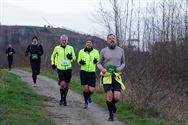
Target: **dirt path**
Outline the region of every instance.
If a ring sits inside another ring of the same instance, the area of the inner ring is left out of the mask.
[[[124,125],[121,123],[115,118],[115,121],[111,122],[107,121],[108,115],[108,111],[105,110],[101,108],[97,105],[93,103],[88,106],[90,107],[86,110],[82,108],[83,102],[83,97],[78,94],[74,92],[69,90],[69,92],[67,96],[67,100],[68,106],[64,107],[65,106],[59,106],[58,103],[60,97],[59,90],[58,86],[56,81],[53,80],[43,76],[39,76],[37,81],[39,85],[36,89],[32,87],[32,82],[31,73],[30,73],[20,70],[15,69],[11,71],[11,72],[21,77],[21,79],[28,83],[39,95],[46,96],[52,99],[50,99],[44,102],[45,107],[46,109],[49,113],[51,118],[55,123],[57,125]]]

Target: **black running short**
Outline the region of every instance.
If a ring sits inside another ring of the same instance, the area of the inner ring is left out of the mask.
[[[110,90],[114,92],[115,91],[121,91],[121,86],[113,77],[112,79],[112,84],[103,84],[104,91],[106,92],[110,91]]]
[[[87,72],[82,70],[81,69],[80,74],[81,85],[87,85],[93,87],[95,87],[96,80],[96,76],[95,72]]]
[[[65,70],[58,70],[60,69],[57,70],[59,79],[59,83],[62,81],[66,81],[64,82],[69,83],[71,80],[72,74],[72,70],[71,69]]]

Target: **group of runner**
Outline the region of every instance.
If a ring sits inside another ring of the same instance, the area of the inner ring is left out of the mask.
[[[103,48],[100,52],[96,49],[95,49],[93,45],[94,41],[91,39],[87,39],[85,42],[85,47],[80,50],[78,54],[77,61],[80,67],[80,81],[83,88],[83,95],[84,101],[83,108],[87,110],[88,106],[92,101],[91,95],[94,93],[96,84],[96,66],[100,71],[100,83],[103,87],[106,95],[106,102],[109,112],[109,116],[108,120],[113,122],[114,118],[114,114],[116,113],[116,103],[120,100],[121,91],[125,89],[125,87],[122,81],[121,74],[122,71],[125,66],[125,59],[124,50],[118,46],[115,36],[116,35],[110,34],[107,37],[107,47]],[[66,100],[69,89],[69,84],[71,80],[72,74],[72,62],[76,60],[76,55],[74,49],[74,47],[68,44],[68,36],[64,34],[60,36],[60,45],[56,45],[51,56],[51,65],[52,69],[56,70],[59,78],[58,85],[59,85],[60,97],[59,105],[67,106],[67,100]],[[28,46],[25,52],[25,56],[30,55],[30,62],[32,71],[33,85],[35,88],[37,85],[37,77],[40,73],[41,56],[43,55],[43,49],[42,45],[38,43],[38,39],[36,35],[32,39],[32,43]],[[13,49],[10,44],[6,51],[8,58],[8,62],[10,59],[9,55],[13,55],[15,53],[14,49]],[[11,69],[11,64],[8,68]]]

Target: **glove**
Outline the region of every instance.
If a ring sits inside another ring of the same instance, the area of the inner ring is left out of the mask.
[[[38,52],[38,55],[41,56],[43,54],[40,52]]]
[[[9,52],[9,55],[12,55],[13,53],[14,52]]]
[[[53,68],[51,69],[55,70],[56,69],[56,65],[54,64],[50,66]]]
[[[96,64],[98,63],[96,62],[98,62],[96,58],[94,58],[93,63]]]
[[[80,60],[79,63],[81,65],[85,65],[87,63],[83,60]]]
[[[70,55],[68,52],[67,57],[69,60],[72,60],[72,52]]]
[[[28,56],[28,53],[25,53],[25,56]]]

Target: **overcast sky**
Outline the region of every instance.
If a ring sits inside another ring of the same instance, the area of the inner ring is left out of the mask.
[[[101,26],[96,23],[98,19],[95,15],[97,11],[98,7],[98,2],[101,0],[0,0],[0,20],[1,24],[6,25],[23,25],[40,26],[49,25],[49,24],[55,27],[62,27],[83,33],[85,33],[93,35],[102,36],[105,31],[104,32],[104,27]],[[143,5],[149,0],[140,0],[142,5]],[[103,2],[107,0],[102,0]]]
[[[95,34],[99,33],[102,27],[98,25],[97,24],[94,20],[95,19],[94,14],[97,10],[98,0],[0,0],[0,20],[1,24],[6,25],[24,25],[41,26],[48,25],[50,24],[55,27],[63,27],[77,31],[94,35]]]

